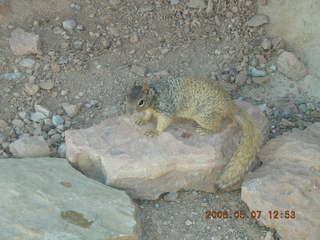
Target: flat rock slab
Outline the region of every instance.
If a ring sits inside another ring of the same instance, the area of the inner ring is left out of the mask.
[[[0,167],[1,171],[0,180],[0,239],[16,240],[20,239],[27,240],[103,240],[137,240],[140,233],[135,217],[135,206],[125,192],[106,186],[86,177],[71,167],[66,159],[40,158],[30,159],[0,159]]]
[[[242,184],[242,200],[247,203],[250,209],[262,211],[260,221],[268,227],[275,228],[283,239],[298,240],[304,239],[313,240],[318,240],[320,236],[320,141],[320,123],[316,123],[303,130],[296,130],[290,133],[272,140],[261,150],[259,157],[263,162],[262,167],[253,172],[247,180]],[[268,211],[272,211],[271,219]]]
[[[166,131],[156,138],[150,138],[143,135],[148,128],[154,127],[152,124],[140,127],[134,124],[138,116],[122,116],[108,119],[96,126],[81,130],[70,130],[65,132],[67,159],[77,168],[88,176],[108,185],[124,189],[134,198],[143,199],[157,199],[162,193],[173,192],[183,189],[193,189],[211,192],[215,190],[214,183],[224,166],[238,146],[241,133],[236,122],[226,123],[221,132],[206,136],[200,136],[194,132],[195,128],[190,122],[172,124]],[[242,107],[257,119],[262,127],[266,126],[266,118],[259,108],[247,103],[241,103]]]

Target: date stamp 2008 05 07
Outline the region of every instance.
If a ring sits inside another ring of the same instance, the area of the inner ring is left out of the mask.
[[[206,210],[205,213],[205,219],[225,219],[229,218],[242,219],[250,218],[257,219],[264,217],[271,219],[277,220],[278,219],[296,219],[296,212],[293,210],[272,210],[266,211],[254,210],[250,211],[242,210],[236,210],[232,211],[224,210]]]

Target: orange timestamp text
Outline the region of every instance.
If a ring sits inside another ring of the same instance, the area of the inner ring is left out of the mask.
[[[267,211],[255,210],[248,211],[244,210],[206,210],[205,213],[205,219],[209,220],[210,219],[226,219],[230,218],[241,219],[249,219],[247,218],[255,219],[259,219],[262,217],[272,219],[296,219],[296,212],[293,210],[271,210]]]

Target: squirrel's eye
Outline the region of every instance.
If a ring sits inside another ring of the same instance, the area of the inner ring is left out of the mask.
[[[139,104],[139,105],[141,108],[144,104],[144,100],[140,100],[138,104]]]

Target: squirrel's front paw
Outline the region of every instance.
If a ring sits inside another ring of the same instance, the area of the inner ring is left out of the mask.
[[[146,124],[147,121],[142,118],[137,120],[136,121],[135,123],[139,126],[143,126],[142,125]]]
[[[159,132],[156,130],[147,130],[144,135],[150,137],[154,137],[159,135]]]

